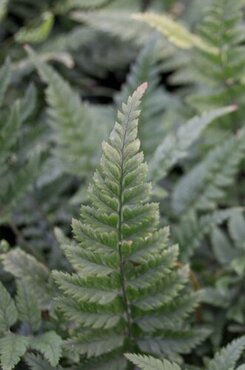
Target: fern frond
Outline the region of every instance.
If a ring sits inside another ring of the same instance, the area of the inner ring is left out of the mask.
[[[94,369],[103,368],[100,358],[105,356],[109,363],[119,365],[111,368],[126,369],[127,365],[123,359],[123,353],[136,347],[143,351],[170,354],[186,352],[204,338],[201,329],[199,334],[182,323],[184,319],[197,303],[196,296],[191,296],[187,286],[188,268],[176,268],[178,247],[169,245],[168,230],[164,229],[158,231],[159,213],[157,204],[148,203],[150,195],[150,184],[146,182],[147,168],[143,160],[143,154],[139,150],[140,144],[137,135],[140,102],[146,88],[145,82],[122,105],[122,112],[118,112],[118,119],[107,143],[103,143],[103,152],[101,161],[89,190],[89,206],[81,206],[81,221],[73,221],[73,230],[79,245],[65,246],[64,250],[75,271],[73,274],[54,272],[53,276],[61,292],[57,300],[57,306],[68,320],[77,320],[74,330],[74,335],[66,342],[69,350],[82,355],[88,359],[88,368],[95,361]],[[167,324],[171,319],[170,308],[172,312],[172,317],[179,316],[178,328]],[[165,326],[155,327],[154,322],[163,319],[166,312]],[[179,300],[180,294],[183,290],[190,303]],[[151,327],[151,340],[146,329]]]
[[[200,34],[203,39],[219,51],[216,55],[211,55],[209,52],[203,51],[195,55],[195,63],[198,83],[200,88],[191,98],[192,105],[202,110],[208,107],[217,107],[221,105],[234,104],[243,104],[244,98],[242,78],[244,74],[244,69],[245,51],[243,43],[244,39],[244,33],[242,29],[242,1],[238,0],[235,3],[231,0],[214,0],[208,8],[206,15],[200,29]]]
[[[96,125],[98,116],[104,111],[99,110],[93,113],[88,105],[80,101],[78,94],[73,91],[68,83],[51,67],[39,60],[33,52],[29,50],[32,59],[38,70],[43,81],[48,84],[46,92],[46,96],[50,107],[48,111],[51,125],[55,133],[54,138],[57,144],[54,153],[60,166],[70,173],[77,175],[78,174],[86,178],[91,172],[97,159],[97,152],[95,155],[95,150],[102,140],[105,132],[105,128],[102,123],[99,127]]]
[[[180,370],[180,367],[176,364],[170,362],[166,360],[162,360],[155,358],[151,356],[142,355],[130,354],[125,354],[126,358],[129,360],[141,369],[146,370]]]
[[[205,235],[209,235],[216,226],[220,225],[229,219],[232,215],[234,211],[233,209],[228,209],[224,210],[217,210],[213,212],[198,218],[194,211],[180,218],[180,222],[177,226],[173,228],[173,237],[175,241],[179,244],[180,248],[180,259],[183,261],[188,261],[198,247],[200,247],[202,241]]]
[[[237,255],[237,252],[228,239],[224,233],[218,228],[214,228],[214,229],[211,234],[211,239],[214,252],[215,256],[217,259],[222,265],[229,266],[233,260]]]
[[[58,363],[61,356],[61,348],[62,340],[55,332],[51,331],[40,335],[33,338],[30,343],[30,347],[34,350],[36,350],[42,353],[45,359],[49,362],[51,366],[56,366]]]
[[[208,367],[209,370],[234,370],[235,365],[245,347],[245,336],[243,336],[239,338],[234,340],[219,352],[215,355],[214,359],[209,362]]]
[[[210,334],[210,330],[201,328],[197,329],[181,329],[177,328],[176,330],[167,331],[163,331],[162,336],[157,337],[153,338],[147,338],[139,340],[139,346],[140,350],[144,353],[152,353],[161,356],[163,355],[173,357],[177,353],[181,353],[183,354],[188,353],[194,348],[206,339]]]
[[[16,204],[23,196],[26,190],[30,187],[37,175],[39,167],[39,153],[33,153],[30,159],[27,154],[23,155],[19,146],[21,139],[21,125],[29,115],[30,111],[23,115],[23,108],[24,98],[20,101],[15,101],[12,105],[9,111],[2,110],[3,114],[0,125],[1,134],[0,137],[0,176],[1,180],[0,197],[1,208],[0,217],[1,218],[0,222],[4,222],[8,221],[13,208]],[[3,72],[5,69],[6,77],[2,81],[2,93],[4,94],[8,85],[9,74],[8,70],[4,66]]]
[[[41,312],[35,292],[32,287],[27,281],[22,279],[17,281],[17,286],[16,305],[18,312],[18,316],[21,321],[30,324],[33,331],[38,330],[41,324]]]
[[[2,333],[7,330],[14,324],[16,323],[18,317],[18,313],[15,304],[10,295],[6,289],[0,281],[0,298],[1,296],[0,303],[0,333]]]
[[[196,116],[180,127],[175,133],[169,134],[165,137],[156,149],[152,159],[149,164],[149,177],[154,183],[165,177],[167,173],[178,161],[186,156],[188,148],[198,139],[207,126],[211,123],[217,118],[227,114],[234,111],[236,107],[232,107],[221,108],[205,113],[200,116]]]
[[[222,144],[209,152],[202,162],[195,167],[181,179],[175,188],[173,195],[173,209],[176,214],[182,214],[194,210],[210,210],[215,208],[217,203],[224,195],[225,189],[232,184],[240,162],[244,158],[245,142],[245,130],[241,130],[237,136],[226,139]]]
[[[27,27],[21,28],[15,36],[15,40],[19,43],[30,43],[35,44],[40,43],[46,40],[48,37],[51,31],[54,24],[54,15],[50,12],[44,12],[41,17],[41,24],[36,27]]]
[[[16,248],[1,256],[2,258],[4,269],[18,279],[22,279],[26,280],[28,284],[34,291],[37,296],[40,303],[45,306],[50,300],[50,295],[48,283],[50,273],[48,269],[44,265],[38,261],[32,256],[23,251],[19,248]]]
[[[132,18],[139,21],[143,21],[158,30],[172,43],[176,46],[182,49],[190,49],[193,47],[210,52],[216,54],[217,52],[215,48],[214,48],[206,42],[196,35],[191,33],[189,30],[169,17],[163,14],[159,15],[154,13],[141,13],[132,15]]]
[[[242,212],[234,212],[231,217],[228,224],[229,231],[232,239],[237,248],[245,249],[245,220],[243,215]]]
[[[25,355],[24,359],[27,364],[31,370],[61,370],[61,368],[60,367],[56,368],[57,367],[52,367],[48,362],[39,355],[30,353],[26,355]]]
[[[28,87],[24,96],[23,99],[20,100],[20,121],[23,122],[30,118],[30,117],[33,113],[36,107],[37,99],[37,91],[34,85],[34,84],[31,83]]]
[[[5,336],[0,339],[0,362],[3,370],[10,370],[14,369],[15,365],[20,361],[20,359],[25,353],[28,347],[29,343],[29,339],[28,337],[16,335],[12,333],[7,333],[9,334],[5,334]]]
[[[118,38],[125,41],[132,42],[133,44],[144,45],[144,43],[148,41],[151,36],[151,30],[149,26],[143,23],[135,22],[131,17],[131,13],[124,10],[120,10],[120,12],[113,10],[103,10],[96,12],[82,12],[76,11],[71,14],[71,18],[76,21],[80,23],[84,23],[93,29],[107,34]]]

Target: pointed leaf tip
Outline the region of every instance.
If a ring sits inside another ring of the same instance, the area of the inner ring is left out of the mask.
[[[143,95],[148,87],[148,83],[146,82],[143,83],[138,87],[136,91],[137,93],[138,94],[142,96],[143,96]]]
[[[148,87],[148,83],[146,82],[145,82],[141,84],[138,89],[144,92],[145,92],[145,91]]]
[[[233,112],[238,110],[239,109],[239,105],[237,104],[234,104],[230,105],[230,112]]]

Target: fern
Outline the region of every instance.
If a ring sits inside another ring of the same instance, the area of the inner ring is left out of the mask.
[[[206,51],[210,52],[212,54],[216,54],[216,49],[211,46],[196,35],[193,34],[189,31],[183,26],[179,23],[176,22],[169,17],[165,15],[160,15],[152,13],[145,13],[143,14],[134,14],[132,17],[137,20],[146,22],[146,23],[160,31],[167,39],[175,45],[180,48],[185,49],[190,49],[193,47]]]
[[[156,149],[152,158],[149,164],[149,176],[155,183],[165,177],[168,172],[178,161],[186,156],[188,152],[187,151],[191,144],[196,141],[207,126],[217,118],[226,114],[233,111],[235,107],[228,107],[226,108],[222,108],[205,113],[204,112],[201,116],[197,116],[188,121],[185,125],[181,126],[175,133],[171,133],[166,136],[159,145]]]
[[[61,355],[61,348],[62,340],[55,332],[49,331],[43,334],[35,335],[40,328],[41,322],[41,311],[36,302],[34,295],[24,280],[21,280],[18,285],[16,304],[7,291],[4,286],[0,283],[1,302],[0,305],[0,330],[1,334],[0,345],[0,363],[3,369],[4,370],[12,370],[29,349],[41,352],[47,360],[52,366],[56,366]],[[30,324],[30,327],[27,331],[27,327],[22,333],[20,325],[20,332],[13,332],[12,326],[17,323],[17,321],[23,320],[22,324]]]
[[[39,300],[41,307],[45,308],[50,302],[50,290],[48,284],[50,273],[47,267],[46,267],[32,256],[18,248],[16,248],[1,256],[1,257],[5,271],[13,275],[17,279],[24,279],[28,287],[28,294],[32,295],[32,291],[35,292],[35,297]],[[33,308],[32,312],[35,311],[36,304],[33,304]],[[26,314],[30,317],[29,313]],[[34,314],[37,315],[37,313]]]
[[[131,42],[134,44],[143,45],[151,36],[150,27],[139,22],[135,22],[134,20],[130,18],[131,14],[130,12],[123,10],[119,12],[115,10],[103,10],[98,12],[82,12],[76,11],[72,13],[71,18],[80,23],[84,23],[93,29],[111,35],[120,39],[124,41]]]
[[[41,312],[35,292],[31,285],[27,281],[19,280],[17,282],[17,288],[16,305],[18,312],[19,319],[23,322],[30,324],[33,331],[38,330],[41,324]]]
[[[108,115],[101,107],[93,110],[86,104],[81,102],[77,94],[73,92],[69,84],[62,79],[62,77],[49,66],[39,61],[33,52],[29,50],[32,59],[38,69],[41,77],[48,85],[46,93],[48,103],[50,107],[49,112],[50,123],[55,133],[54,137],[57,144],[54,154],[57,160],[57,164],[64,170],[75,175],[80,174],[80,176],[86,179],[91,173],[97,161],[98,154],[95,150],[102,140],[107,128],[102,125],[98,128],[95,124],[99,116],[103,114]]]
[[[173,229],[173,237],[176,242],[180,245],[180,256],[181,260],[187,262],[194,253],[200,246],[205,236],[212,234],[215,227],[222,224],[229,219],[234,212],[234,209],[227,209],[223,210],[217,210],[213,212],[198,218],[194,211],[180,218],[179,223]]]
[[[171,328],[168,321],[164,322],[165,312],[178,310],[178,318],[186,311],[186,303],[179,301],[176,307],[175,302],[180,293],[189,297],[190,308],[196,300],[188,292],[186,285],[188,274],[186,268],[176,270],[176,261],[178,250],[175,246],[168,246],[168,233],[166,229],[157,231],[158,217],[158,208],[156,204],[148,202],[150,194],[150,185],[145,182],[146,174],[146,166],[143,162],[143,155],[139,150],[139,141],[137,137],[137,128],[139,113],[138,107],[147,85],[143,83],[122,107],[122,112],[118,112],[118,120],[108,142],[103,144],[103,153],[100,166],[96,172],[89,190],[89,197],[92,204],[81,208],[81,221],[73,221],[73,229],[79,246],[64,247],[65,252],[76,272],[72,274],[54,271],[53,276],[62,293],[56,304],[69,321],[77,320],[74,335],[66,343],[70,351],[79,353],[87,358],[87,366],[101,369],[106,360],[108,368],[127,369],[127,364],[122,356],[123,352],[137,348],[142,351],[160,354],[185,353],[200,341],[204,333],[189,328],[180,320],[178,325]],[[149,325],[151,326],[149,337]]]
[[[52,366],[56,366],[58,363],[61,356],[61,347],[62,341],[60,337],[54,332],[50,331],[38,336],[34,337],[30,345],[32,349],[41,352],[51,365]]]
[[[245,52],[242,43],[244,39],[244,33],[242,30],[242,1],[239,0],[234,3],[232,0],[213,0],[208,10],[200,29],[200,33],[203,39],[219,51],[216,55],[212,55],[208,52],[204,51],[195,55],[195,63],[198,73],[197,77],[200,85],[199,93],[195,94],[191,100],[195,108],[204,109],[207,107],[215,107],[226,104],[243,104],[244,94],[243,95],[242,77],[244,74],[244,64]]]
[[[9,294],[0,281],[1,302],[0,300],[0,333],[2,333],[5,331],[14,324],[17,320],[18,315],[16,307],[14,303]]]
[[[209,370],[234,370],[235,367],[234,367],[241,354],[245,347],[245,336],[243,336],[239,338],[234,340],[219,352],[215,355],[214,359],[209,362],[208,367]]]
[[[220,351],[216,353],[215,357],[211,360],[208,364],[207,370],[235,370],[235,365],[239,358],[242,352],[245,347],[245,338],[244,336],[234,340]],[[151,356],[140,355],[132,354],[126,354],[125,356],[136,365],[141,369],[146,370],[180,370],[179,365],[170,362],[166,360],[157,359]],[[240,365],[237,369],[242,369],[244,365]]]
[[[60,367],[56,368],[53,367],[45,360],[39,355],[31,354],[27,354],[24,359],[25,359],[25,361],[28,365],[31,370],[58,370],[62,369]]]
[[[0,353],[1,365],[3,370],[10,370],[14,368],[16,364],[20,361],[20,359],[25,353],[28,347],[29,343],[29,339],[28,337],[20,336],[10,333],[4,336],[4,337],[0,339]]]
[[[46,12],[42,14],[41,24],[37,26],[27,27],[21,28],[15,36],[15,40],[20,43],[31,43],[35,44],[40,43],[47,39],[52,29],[54,22],[54,15],[50,12]]]
[[[180,367],[176,364],[174,364],[166,360],[163,360],[157,359],[151,356],[138,355],[132,354],[126,354],[127,358],[141,369],[146,370],[180,370]]]
[[[21,100],[15,100],[11,107],[6,108],[4,105],[5,103],[7,90],[9,86],[11,76],[10,67],[6,63],[0,70],[0,105],[2,106],[0,118],[0,128],[1,132],[0,139],[0,177],[1,181],[0,196],[0,221],[1,223],[5,222],[11,218],[11,213],[16,205],[33,182],[37,175],[39,167],[39,153],[36,152],[32,153],[31,159],[28,155],[28,146],[26,150],[24,155],[23,150],[20,145],[24,143],[25,137],[22,132],[23,123],[27,120],[33,111],[33,105],[35,105],[35,101],[30,100],[30,106],[28,110],[26,110],[26,100],[29,93],[29,88]]]
[[[244,241],[243,236],[245,224],[245,221],[242,213],[237,210],[232,212],[228,220],[228,235],[220,228],[214,228],[211,234],[211,241],[214,255],[218,263],[218,266],[222,272],[222,275],[216,277],[213,288],[207,288],[207,292],[205,296],[205,301],[213,306],[212,296],[215,294],[221,298],[220,302],[217,302],[216,306],[220,307],[223,311],[225,309],[227,320],[234,323],[233,330],[230,324],[228,330],[240,331],[245,322],[244,297],[242,293],[245,274]],[[241,232],[239,235],[238,228]]]
[[[229,228],[230,234],[233,241],[237,249],[244,249],[245,237],[245,221],[243,216],[241,212],[235,212],[230,219]]]
[[[245,142],[244,138],[245,131],[241,130],[237,136],[226,139],[225,141],[216,148],[210,151],[203,161],[195,167],[186,175],[182,178],[174,189],[173,198],[173,209],[176,214],[181,214],[194,210],[211,210],[215,208],[217,203],[224,195],[224,190],[232,184],[240,163],[244,157]]]

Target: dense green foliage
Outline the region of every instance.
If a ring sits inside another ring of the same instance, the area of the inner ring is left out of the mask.
[[[35,370],[245,370],[245,363],[245,129],[244,125],[245,95],[244,0],[1,0],[0,5],[0,252],[0,370]]]

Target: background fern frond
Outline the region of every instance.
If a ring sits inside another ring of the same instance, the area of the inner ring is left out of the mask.
[[[149,164],[149,176],[152,181],[156,182],[160,180],[165,177],[169,170],[181,159],[187,155],[188,148],[198,139],[205,128],[215,119],[233,111],[235,109],[232,107],[228,107],[226,108],[222,108],[208,112],[204,113],[200,116],[196,116],[180,127],[175,133],[171,133],[166,136],[159,145],[156,149],[152,159]]]
[[[209,152],[205,159],[180,180],[175,189],[173,195],[173,208],[175,213],[183,213],[192,210],[207,210],[214,209],[218,201],[223,197],[225,189],[233,183],[239,165],[244,156],[244,131],[242,130],[236,137],[232,137],[225,140],[224,143]]]
[[[3,370],[10,370],[14,369],[15,365],[19,362],[20,358],[24,355],[28,347],[29,343],[29,339],[28,337],[20,336],[14,335],[16,334],[9,333],[0,339],[0,359],[1,365]]]
[[[138,355],[134,354],[126,354],[125,356],[132,362],[136,365],[141,369],[148,370],[180,370],[180,367],[176,364],[174,364],[166,360],[163,360],[157,359],[151,356]]]
[[[197,36],[193,34],[189,31],[183,26],[179,23],[176,22],[168,16],[151,13],[145,13],[143,14],[134,14],[132,17],[137,20],[146,22],[148,24],[158,30],[171,42],[175,45],[180,48],[186,49],[190,49],[193,47],[213,53],[216,53],[216,50],[210,45]]]
[[[46,12],[42,14],[41,24],[39,26],[35,27],[25,27],[19,30],[17,34],[15,36],[16,41],[20,43],[31,43],[33,44],[40,43],[47,39],[52,29],[54,22],[54,15],[50,12]]]
[[[245,337],[243,336],[242,336],[229,344],[218,353],[215,355],[214,359],[210,361],[208,365],[208,369],[213,370],[227,370],[234,369],[234,367],[240,356],[245,347]]]

